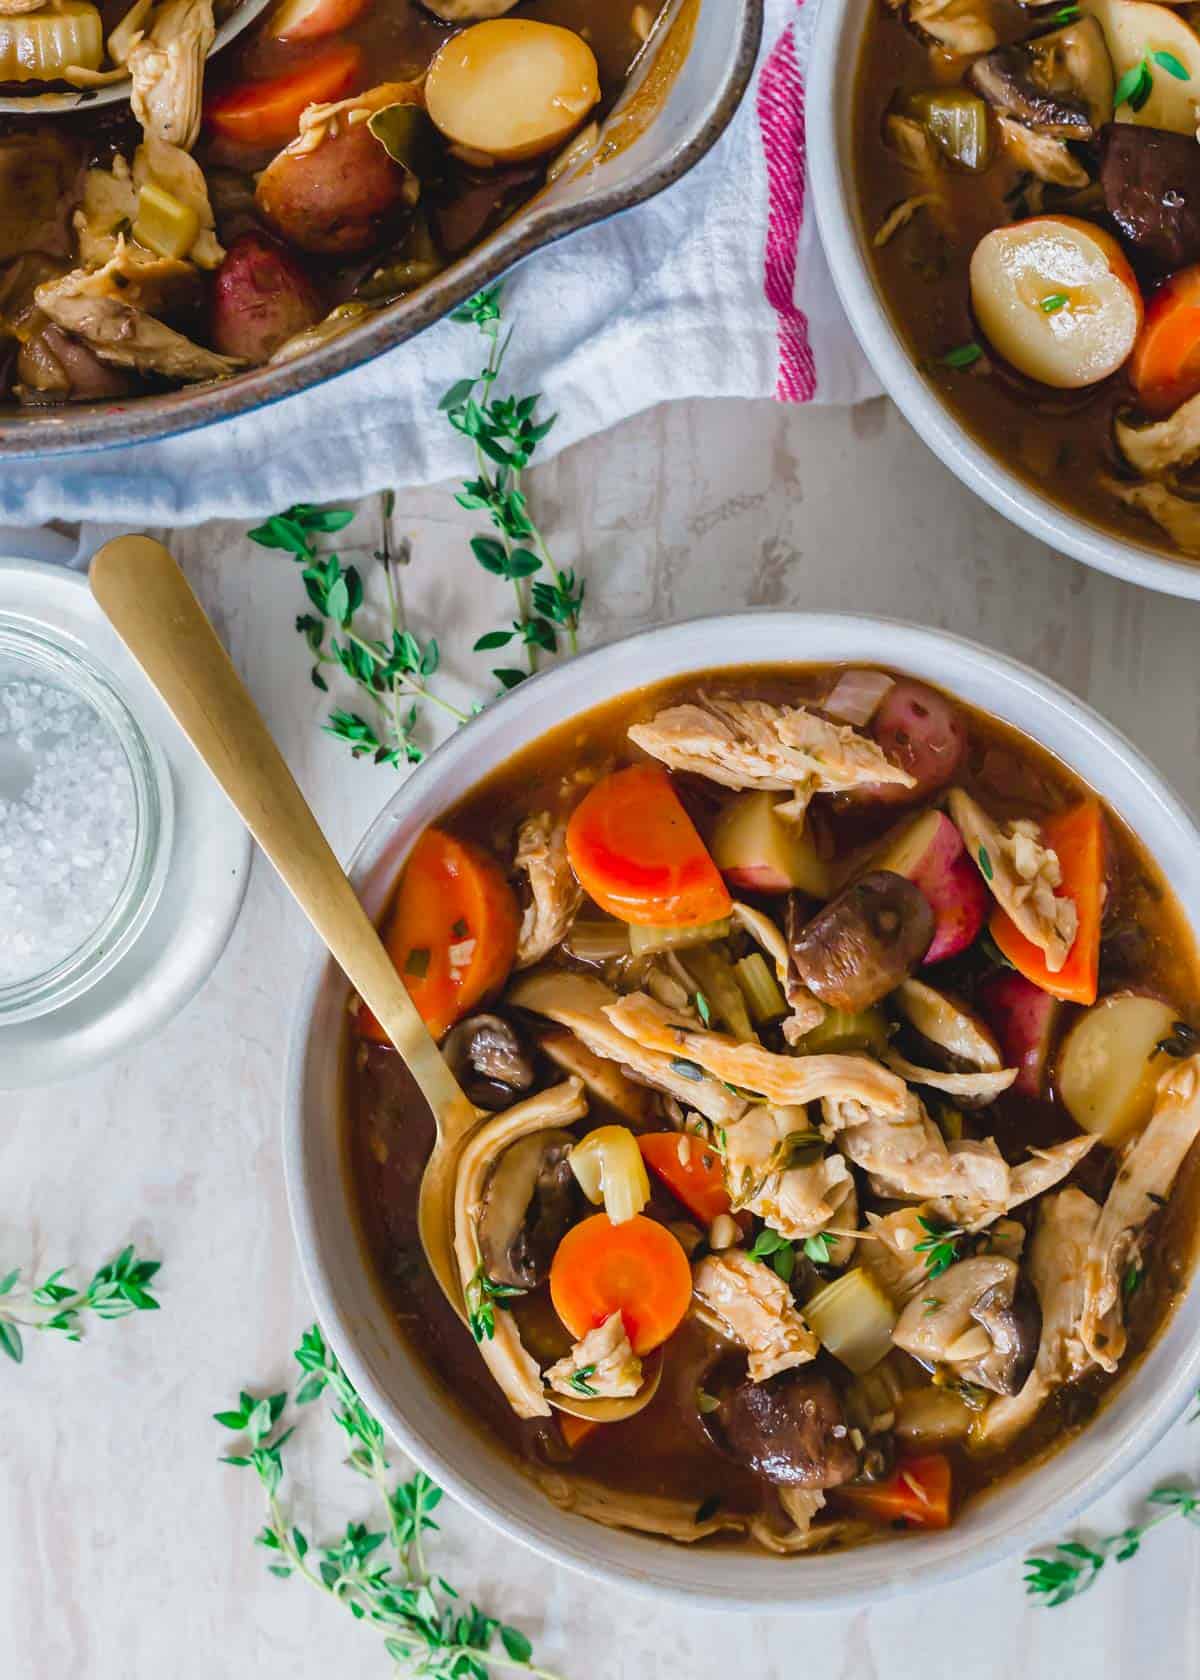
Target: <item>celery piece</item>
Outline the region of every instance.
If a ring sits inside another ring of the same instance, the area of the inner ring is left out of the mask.
[[[703,946],[688,951],[679,959],[706,999],[711,1016],[741,1043],[756,1042],[756,1037],[736,975],[736,968],[723,951],[714,946]]]
[[[596,1206],[602,1201],[611,1223],[618,1225],[639,1214],[650,1198],[650,1185],[642,1155],[632,1132],[623,1126],[608,1125],[591,1132],[573,1148],[568,1158],[573,1173],[588,1200]]]
[[[861,1375],[879,1363],[891,1349],[891,1335],[898,1316],[893,1304],[870,1275],[860,1267],[847,1272],[813,1296],[802,1308],[803,1316],[824,1347],[856,1374]]]
[[[797,1041],[796,1049],[803,1054],[826,1054],[865,1051],[881,1054],[888,1045],[887,1019],[877,1007],[856,1013],[829,1010],[823,1021]]]
[[[775,977],[760,952],[754,952],[734,964],[734,974],[755,1022],[760,1025],[777,1020],[788,1013],[787,1003]]]
[[[574,923],[564,942],[565,949],[580,962],[601,963],[627,957],[630,950],[629,929],[625,924],[615,921],[598,921],[581,919]]]
[[[200,229],[199,215],[195,211],[152,181],[146,180],[141,187],[137,215],[132,228],[133,237],[140,244],[166,258],[183,259],[188,255]]]
[[[731,930],[731,921],[727,918],[714,923],[684,926],[629,925],[630,950],[635,958],[654,954],[663,951],[707,944],[727,938]]]
[[[987,168],[992,153],[986,103],[983,99],[960,86],[913,94],[908,106],[946,157],[968,171],[981,172]]]

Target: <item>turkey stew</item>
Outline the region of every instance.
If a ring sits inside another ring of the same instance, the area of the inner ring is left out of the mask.
[[[511,761],[416,841],[383,922],[386,943],[418,1007],[482,1117],[458,1167],[455,1237],[470,1326],[441,1297],[417,1239],[416,1197],[433,1125],[397,1056],[361,1005],[351,1015],[346,1058],[346,1166],[370,1268],[403,1337],[444,1391],[560,1505],[606,1523],[690,1542],[719,1534],[783,1554],[856,1544],[897,1530],[947,1527],[968,1499],[1068,1440],[1166,1321],[1190,1274],[1195,1237],[1200,1121],[1200,987],[1190,930],[1144,848],[1082,782],[1027,738],[924,685],[881,670],[795,667],[677,680],[576,718]]]
[[[0,397],[35,406],[154,392],[292,358],[349,330],[382,306],[422,285],[476,244],[558,171],[598,147],[599,126],[666,8],[663,0],[280,0],[211,63],[213,0],[141,0],[100,11],[87,0],[58,0],[30,11],[26,0],[0,0],[0,74],[25,79],[3,85],[11,93],[127,76],[131,103],[55,117],[0,117]]]
[[[1141,0],[1095,0],[1036,6],[1001,0],[876,0],[865,34],[856,92],[854,180],[879,289],[914,359],[959,420],[1004,462],[1058,504],[1125,537],[1200,558],[1200,483],[1193,469],[1200,454],[1200,42],[1188,8],[1171,8]]]

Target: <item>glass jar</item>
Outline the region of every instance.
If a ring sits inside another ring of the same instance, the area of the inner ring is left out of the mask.
[[[7,709],[12,692],[31,693],[24,685],[36,684],[87,709],[96,721],[86,723],[107,765],[123,763],[128,772],[129,835],[113,853],[119,871],[110,896],[104,884],[93,917],[85,910],[83,926],[68,935],[69,949],[52,949],[44,967],[32,960],[30,973],[8,978],[9,965],[0,965],[0,1026],[45,1015],[82,994],[108,973],[139,937],[159,898],[170,860],[174,810],[170,773],[160,748],[142,730],[117,683],[78,644],[24,618],[0,612],[0,699]],[[0,831],[0,846],[6,845],[7,887],[26,869],[31,893],[40,889],[37,869],[50,867],[63,836],[29,832],[26,812],[28,859],[12,845],[16,818]],[[18,781],[24,773],[28,787],[36,785],[39,744],[16,743],[10,730],[0,741],[9,743],[6,759],[0,766],[0,794],[8,782],[24,797]],[[64,790],[56,816],[74,815],[83,845],[94,844],[88,833],[89,806],[74,797],[87,789],[85,784]],[[12,816],[19,803],[10,791],[0,809]],[[14,930],[0,919],[0,950],[6,936],[15,943]],[[94,854],[85,854],[73,863],[85,871]],[[97,777],[110,772],[97,764]],[[37,725],[26,731],[40,737]]]

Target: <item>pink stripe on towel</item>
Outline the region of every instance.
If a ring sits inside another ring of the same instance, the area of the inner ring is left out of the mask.
[[[764,280],[765,296],[779,316],[779,370],[775,394],[780,401],[805,402],[814,398],[817,382],[807,318],[794,302],[798,248],[805,202],[805,94],[797,56],[793,27],[789,26],[770,54],[760,76],[757,109],[767,168],[769,207]]]

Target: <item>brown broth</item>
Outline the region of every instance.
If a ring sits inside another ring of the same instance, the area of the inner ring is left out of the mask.
[[[696,1411],[694,1394],[715,1354],[711,1335],[689,1319],[668,1345],[662,1386],[654,1402],[634,1419],[594,1433],[571,1459],[552,1424],[518,1422],[480,1360],[469,1334],[445,1302],[424,1260],[416,1232],[416,1197],[432,1134],[432,1120],[393,1051],[351,1041],[346,1055],[345,1160],[365,1260],[404,1340],[450,1404],[491,1443],[527,1462],[569,1462],[615,1489],[668,1494],[700,1503],[717,1496],[728,1510],[752,1511],[764,1505],[763,1484],[714,1448]],[[605,769],[638,756],[625,740],[628,727],[666,705],[715,687],[778,702],[814,701],[831,686],[831,667],[752,668],[681,679],[634,692],[558,727],[506,762],[441,819],[439,825],[509,857],[514,829],[528,813],[559,806],[580,770]],[[1200,1229],[1200,1159],[1192,1152],[1151,1248],[1152,1262],[1128,1312],[1129,1349],[1115,1378],[1098,1372],[1054,1395],[1030,1428],[1005,1451],[983,1459],[951,1446],[958,1503],[1045,1459],[1087,1422],[1164,1326],[1188,1283]],[[1189,929],[1154,861],[1110,809],[1111,871],[1106,930],[1137,929],[1136,942],[1114,963],[1104,991],[1132,984],[1174,1001],[1182,1020],[1199,1021],[1200,969]],[[1049,813],[1087,794],[1087,786],[1052,754],[1015,730],[960,704],[969,724],[969,758],[962,784],[998,818]],[[1009,1160],[1076,1133],[1075,1125],[1055,1101],[1034,1102],[1007,1094],[981,1118]],[[523,1338],[542,1364],[567,1352],[570,1342],[543,1290],[517,1304]],[[1098,1146],[1068,1180],[1096,1197],[1107,1192],[1113,1157]],[[881,829],[860,810],[844,809],[828,818],[838,845],[855,846]],[[683,792],[702,829],[716,808],[722,791],[685,781]],[[939,982],[969,999],[974,976],[961,958],[939,966]],[[677,1207],[656,1190],[665,1217],[680,1217]],[[892,807],[884,828],[905,815]]]

